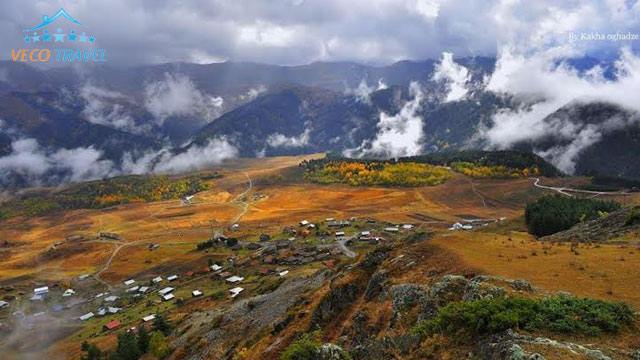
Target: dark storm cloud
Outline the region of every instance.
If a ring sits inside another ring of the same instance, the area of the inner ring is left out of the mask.
[[[566,41],[569,31],[617,31],[637,28],[638,7],[633,1],[615,0],[587,1],[449,0],[318,0],[234,1],[108,0],[48,1],[10,0],[0,3],[0,38],[6,60],[10,48],[20,46],[22,30],[39,22],[43,14],[51,15],[63,7],[82,22],[85,28],[95,34],[99,46],[108,49],[109,61],[114,63],[169,62],[173,61],[208,62],[228,60],[261,62],[281,64],[301,64],[319,60],[331,61],[348,60],[375,63],[387,63],[402,59],[438,58],[443,51],[452,52],[455,56],[478,55],[494,55],[499,47],[509,42],[532,48],[551,42]],[[580,44],[591,47],[603,44]]]

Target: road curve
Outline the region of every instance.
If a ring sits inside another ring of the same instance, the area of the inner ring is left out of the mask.
[[[570,192],[577,193],[588,194],[596,196],[602,195],[606,195],[625,196],[630,195],[630,193],[624,192],[610,192],[594,191],[563,187],[559,187],[547,186],[539,184],[541,178],[529,178],[535,181],[534,182],[533,185],[538,188],[549,190],[551,190],[570,197],[572,197],[575,195],[568,193]]]

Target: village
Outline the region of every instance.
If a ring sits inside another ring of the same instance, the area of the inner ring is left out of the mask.
[[[253,296],[274,289],[287,278],[307,269],[335,268],[353,261],[358,252],[365,252],[377,245],[395,241],[417,230],[415,225],[381,222],[374,219],[359,219],[353,217],[344,220],[329,218],[314,222],[304,219],[297,224],[283,227],[281,234],[261,234],[250,240],[239,240],[232,235],[241,227],[236,222],[228,227],[228,235],[216,233],[209,239],[197,244],[195,255],[216,254],[207,258],[206,265],[180,272],[153,273],[145,272],[115,284],[107,283],[96,274],[84,274],[62,282],[40,282],[33,288],[18,286],[7,286],[0,288],[2,299],[0,303],[0,331],[10,333],[16,326],[27,330],[50,325],[52,320],[61,326],[70,325],[84,328],[83,337],[87,339],[124,328],[129,331],[153,322],[157,316],[169,316],[175,308],[201,301],[211,301],[220,306],[246,296]],[[118,233],[100,232],[94,240],[78,235],[69,235],[64,241],[55,243],[54,248],[88,241],[109,241],[122,240]],[[149,252],[157,251],[161,244],[151,242],[146,245]]]

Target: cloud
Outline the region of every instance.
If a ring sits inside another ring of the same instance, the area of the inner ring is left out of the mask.
[[[64,183],[85,181],[130,174],[163,173],[179,173],[198,170],[238,156],[238,149],[223,137],[213,139],[203,146],[192,146],[182,152],[175,152],[168,148],[157,151],[150,151],[138,156],[126,152],[120,163],[103,158],[103,152],[91,146],[68,149],[49,150],[41,146],[35,139],[27,138],[12,141],[12,153],[0,158],[0,183],[9,183],[13,177],[18,176],[29,185],[35,186],[42,185],[56,185]]]
[[[454,62],[452,53],[444,52],[441,60],[435,67],[433,77],[434,81],[444,83],[447,91],[444,102],[458,101],[464,98],[470,90],[469,88],[471,76],[467,68]]]
[[[267,91],[267,87],[263,85],[258,85],[260,86],[253,87],[248,90],[245,94],[240,94],[238,97],[240,101],[244,101],[249,102],[253,100],[259,96],[261,94]]]
[[[112,128],[129,132],[135,134],[149,134],[152,130],[151,124],[137,124],[132,115],[128,113],[125,107],[127,104],[127,97],[118,92],[105,89],[88,84],[84,84],[80,89],[79,93],[81,98],[85,101],[85,106],[81,113],[87,121],[96,124],[108,126]]]
[[[637,20],[640,10],[637,2],[618,0],[550,0],[528,1],[492,0],[359,0],[293,1],[289,0],[205,1],[103,0],[70,2],[59,0],[44,2],[40,1],[4,2],[0,5],[0,41],[9,48],[22,46],[22,31],[63,6],[96,36],[98,46],[107,49],[108,61],[114,64],[162,63],[173,62],[249,61],[288,65],[309,63],[315,61],[338,61],[347,60],[380,63],[387,63],[404,59],[437,58],[444,50],[459,55],[494,55],[500,46],[517,41],[525,46],[551,46],[567,41],[567,32],[596,31],[640,32],[640,24]],[[595,49],[617,48],[619,44],[583,42],[574,46]]]
[[[635,94],[640,93],[640,59],[628,49],[622,49],[616,62],[616,79],[604,78],[602,69],[597,67],[583,74],[566,64],[563,59],[575,54],[573,50],[560,47],[528,54],[518,53],[512,48],[504,48],[497,62],[496,69],[487,86],[487,90],[513,97],[522,105],[514,109],[502,109],[493,116],[493,125],[480,131],[480,137],[488,141],[490,147],[499,148],[506,148],[523,141],[535,141],[550,137],[561,140],[564,145],[551,149],[537,151],[561,169],[569,173],[575,171],[575,161],[583,150],[596,143],[606,134],[624,126],[617,117],[599,124],[589,124],[575,116],[550,116],[564,106],[597,101],[616,105],[631,112],[640,112],[640,105]],[[637,122],[638,116],[632,116],[630,121]]]
[[[268,136],[266,140],[268,146],[274,148],[278,147],[291,148],[303,147],[309,144],[311,132],[311,128],[306,128],[303,132],[297,136],[288,137],[280,133],[273,133]]]
[[[387,89],[389,87],[384,83],[383,79],[379,79],[376,87],[368,85],[366,80],[362,79],[358,86],[353,89],[347,89],[344,94],[351,95],[355,95],[358,100],[359,101],[367,104],[371,104],[370,98],[370,94],[375,91]]]
[[[389,115],[383,112],[380,112],[378,125],[377,123],[378,132],[372,140],[365,140],[358,148],[346,150],[344,154],[351,157],[373,157],[394,158],[417,155],[421,153],[422,149],[423,131],[423,119],[418,115],[418,111],[424,98],[424,94],[418,83],[412,82],[410,86],[410,93],[413,99],[407,102],[397,114],[393,115]]]
[[[216,97],[205,94],[198,90],[190,78],[184,75],[165,73],[163,80],[147,84],[144,93],[144,102],[146,109],[155,116],[159,126],[169,117],[174,116],[200,116],[204,122],[209,122],[220,116],[222,113],[224,101],[222,97]]]
[[[12,153],[0,158],[0,178],[3,182],[8,181],[9,177],[17,175],[32,185],[53,184],[65,182],[97,179],[115,174],[114,165],[110,160],[101,160],[102,152],[92,147],[81,147],[70,150],[62,149],[55,151],[48,151],[39,145],[35,139],[28,138],[12,141]]]

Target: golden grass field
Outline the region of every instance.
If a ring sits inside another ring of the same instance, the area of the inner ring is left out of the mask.
[[[400,223],[413,223],[436,232],[434,238],[411,249],[418,262],[411,271],[394,274],[395,281],[422,281],[430,274],[470,272],[525,279],[546,291],[568,291],[576,294],[603,299],[625,301],[640,310],[640,293],[636,290],[640,280],[640,250],[638,243],[590,245],[581,245],[572,251],[570,244],[551,244],[539,242],[525,232],[521,219],[525,203],[547,192],[534,187],[530,179],[502,180],[474,180],[458,174],[443,185],[417,188],[352,187],[345,185],[319,185],[284,179],[270,183],[261,180],[296,167],[304,158],[314,158],[321,155],[239,160],[216,168],[225,176],[212,181],[212,188],[196,195],[193,205],[184,205],[179,200],[129,204],[101,210],[76,210],[53,216],[28,219],[16,218],[0,223],[0,239],[7,239],[10,245],[0,248],[0,285],[13,285],[29,291],[33,284],[51,281],[64,282],[83,274],[100,272],[100,278],[112,285],[140,274],[162,274],[172,270],[206,266],[206,254],[194,251],[197,243],[209,238],[214,231],[226,231],[231,222],[241,223],[236,236],[255,240],[260,233],[279,233],[284,226],[295,224],[302,219],[318,221],[328,217],[339,218],[360,217]],[[499,219],[507,218],[500,224],[469,232],[453,232],[446,230],[452,223],[465,218]],[[90,239],[80,244],[59,245],[59,256],[48,258],[42,255],[56,243],[75,233]],[[100,231],[114,232],[123,236],[121,241],[97,240],[96,236]],[[575,179],[542,179],[545,185],[574,183],[585,180]],[[640,195],[619,198],[627,205],[640,203]],[[68,339],[50,351],[76,345],[76,339]],[[101,343],[114,344],[113,335],[99,338]],[[151,243],[161,244],[159,249],[150,252],[147,247]],[[72,354],[79,356],[77,348]],[[253,186],[249,189],[249,178]]]

